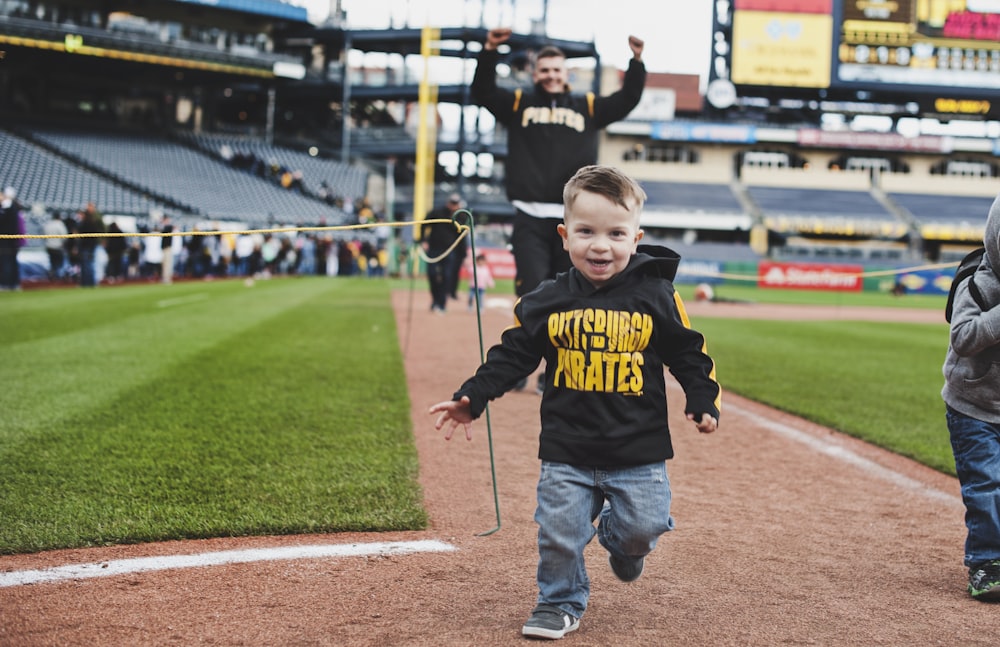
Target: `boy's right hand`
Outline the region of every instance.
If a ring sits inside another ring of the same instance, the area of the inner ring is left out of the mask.
[[[436,429],[440,431],[450,420],[451,424],[446,432],[445,439],[450,441],[456,428],[460,425],[464,426],[466,439],[471,441],[471,423],[473,419],[470,412],[470,400],[466,395],[459,400],[443,401],[431,406],[429,410],[429,414],[441,413],[435,424]]]
[[[697,429],[702,433],[712,433],[717,429],[718,421],[715,417],[707,413],[698,414],[688,413],[686,417],[696,424]]]

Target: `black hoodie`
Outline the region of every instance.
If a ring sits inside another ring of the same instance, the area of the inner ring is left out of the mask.
[[[598,467],[627,466],[661,461],[673,457],[667,414],[664,368],[669,369],[687,394],[687,413],[707,413],[718,418],[721,396],[713,360],[706,354],[704,336],[691,329],[681,300],[672,283],[680,256],[664,247],[640,246],[624,271],[596,290],[575,268],[546,282],[516,302],[514,325],[504,331],[500,343],[489,349],[485,363],[452,397],[469,396],[473,417],[481,416],[487,403],[509,390],[536,368],[542,358],[546,361],[546,383],[541,405],[540,460]]]

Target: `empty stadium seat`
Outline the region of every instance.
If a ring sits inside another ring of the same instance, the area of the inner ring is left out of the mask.
[[[41,204],[50,211],[75,211],[82,208],[90,201],[97,203],[105,213],[144,215],[155,209],[163,209],[163,204],[147,196],[120,186],[100,176],[12,134],[0,131],[0,166],[3,170],[5,184],[17,188],[20,201],[27,205]]]
[[[219,160],[163,138],[145,135],[35,128],[32,133],[35,138],[69,157],[151,194],[166,197],[196,214],[214,219],[243,221],[256,224],[271,223],[296,223],[325,221],[331,224],[343,223],[347,217],[344,212],[320,201],[283,188],[273,183],[233,168]]]

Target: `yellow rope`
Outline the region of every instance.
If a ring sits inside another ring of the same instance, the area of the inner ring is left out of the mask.
[[[57,239],[80,238],[133,237],[155,237],[200,236],[255,234],[349,230],[363,229],[383,226],[394,227],[410,226],[414,222],[379,222],[353,225],[329,226],[301,226],[246,230],[207,230],[175,231],[167,233],[159,232],[103,232],[64,234],[0,234],[0,239]],[[450,219],[430,219],[420,221],[421,223],[454,222]],[[458,229],[468,229],[467,226],[455,224]]]
[[[334,226],[299,226],[262,229],[220,231],[220,230],[157,232],[136,233],[122,232],[60,234],[0,234],[0,239],[59,239],[82,238],[135,237],[158,237],[236,235],[357,230],[382,226],[391,227],[402,227],[416,224],[453,223],[460,234],[447,250],[432,259],[418,246],[417,251],[420,258],[427,263],[438,263],[449,254],[469,235],[470,226],[458,223],[455,219],[427,219],[417,221],[384,222]],[[896,269],[844,274],[858,278],[868,278],[880,276],[893,276],[917,271],[954,268],[956,263],[936,263]],[[738,281],[759,281],[758,275],[746,275],[717,272],[700,272],[691,276],[699,276],[707,278],[717,278]]]
[[[419,256],[424,262],[432,264],[439,262],[449,255],[461,242],[469,233],[469,227],[464,225],[455,224],[460,233],[454,242],[443,252],[439,255],[432,258],[427,256],[422,247],[417,246],[417,252]],[[427,222],[431,221],[423,221]]]

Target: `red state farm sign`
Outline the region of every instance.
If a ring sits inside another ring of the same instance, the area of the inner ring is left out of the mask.
[[[823,290],[840,291],[861,291],[863,284],[862,275],[863,267],[854,265],[834,265],[761,262],[758,267],[758,287],[765,288]]]

